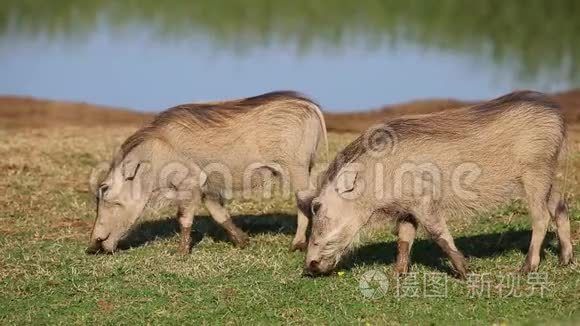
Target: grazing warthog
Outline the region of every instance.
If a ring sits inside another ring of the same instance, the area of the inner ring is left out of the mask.
[[[466,277],[466,264],[463,254],[455,245],[446,223],[447,218],[495,206],[520,195],[527,199],[533,230],[529,250],[521,271],[525,272],[536,271],[540,261],[540,252],[551,216],[555,222],[560,243],[560,261],[565,265],[571,262],[573,253],[566,204],[554,184],[555,173],[566,136],[565,124],[557,105],[541,93],[525,91],[512,93],[480,105],[439,113],[402,117],[388,121],[367,130],[336,157],[324,174],[317,190],[300,191],[297,195],[299,209],[312,216],[312,228],[305,263],[305,274],[310,275],[327,274],[335,268],[340,259],[352,246],[360,230],[365,226],[392,221],[396,223],[398,234],[398,255],[395,268],[396,273],[407,273],[409,266],[409,256],[417,225],[421,225],[449,257],[459,277]]]
[[[127,139],[114,159],[103,182],[99,186],[97,196],[97,215],[87,252],[114,251],[119,241],[125,237],[141,215],[147,205],[160,198],[177,201],[181,237],[180,252],[188,252],[191,244],[191,230],[195,212],[203,203],[215,221],[223,227],[234,244],[243,247],[248,243],[248,236],[233,223],[224,205],[224,201],[234,196],[254,194],[262,189],[264,197],[268,198],[273,181],[279,180],[284,191],[307,189],[310,175],[319,143],[326,140],[326,129],[322,113],[318,105],[305,97],[293,92],[274,92],[244,99],[210,103],[181,105],[161,113],[148,125],[139,130]],[[299,211],[296,232],[291,248],[305,250],[308,218]]]

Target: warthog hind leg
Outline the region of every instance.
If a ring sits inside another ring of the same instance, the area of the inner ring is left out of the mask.
[[[527,255],[523,265],[520,269],[520,273],[528,273],[537,271],[540,261],[540,256],[543,244],[551,216],[548,206],[549,195],[551,187],[551,183],[546,181],[545,176],[528,173],[523,178],[523,183],[526,194],[530,217],[532,221],[532,235]]]
[[[440,220],[434,223],[429,223],[423,224],[426,230],[432,238],[446,254],[449,257],[457,275],[461,279],[466,279],[467,273],[466,261],[462,252],[457,248],[445,222],[445,221]]]
[[[249,242],[249,238],[247,234],[237,227],[233,222],[228,212],[221,202],[221,201],[212,197],[208,196],[203,198],[204,203],[210,214],[215,221],[224,228],[230,240],[238,247],[243,248],[247,246]]]
[[[570,228],[570,222],[567,210],[567,206],[561,194],[552,186],[552,188],[548,202],[548,208],[554,222],[555,222],[560,246],[560,263],[565,266],[571,263],[573,258],[573,249],[571,241]]]

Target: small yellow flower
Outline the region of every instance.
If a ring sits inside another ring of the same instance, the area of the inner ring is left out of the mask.
[[[337,272],[337,274],[340,278],[341,277],[345,275],[345,272],[344,271],[341,271]]]

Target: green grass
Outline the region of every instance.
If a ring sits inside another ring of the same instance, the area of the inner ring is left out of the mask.
[[[447,276],[447,293],[445,297],[424,297],[422,287],[418,297],[397,296],[396,281],[392,276],[396,240],[388,228],[368,235],[357,252],[345,262],[340,274],[314,279],[301,277],[304,254],[287,252],[294,232],[293,202],[277,199],[271,202],[230,203],[230,208],[238,224],[252,235],[251,245],[244,249],[234,248],[206,215],[196,220],[196,244],[191,254],[185,257],[177,254],[177,224],[171,217],[172,211],[164,210],[143,221],[129,240],[133,247],[111,255],[90,256],[84,253],[94,215],[93,198],[88,191],[87,180],[90,167],[100,160],[108,158],[112,150],[131,130],[95,128],[88,129],[72,129],[0,132],[0,154],[4,158],[0,164],[0,324],[120,324],[214,324],[269,323],[362,324],[471,324],[560,322],[573,324],[580,322],[580,277],[577,265],[564,268],[558,266],[556,240],[553,232],[549,234],[541,270],[548,277],[544,295],[533,294],[524,275],[514,295],[508,295],[499,287],[521,265],[530,237],[526,209],[517,202],[507,207],[466,220],[452,222],[451,226],[458,245],[469,258],[471,273],[488,273],[491,280],[490,296],[470,298],[469,283],[448,277],[449,265],[439,249],[422,235],[414,244],[412,270],[419,279],[420,287],[424,276]],[[386,274],[389,287],[386,293],[370,299],[365,297],[358,286],[364,273],[372,270]],[[573,239],[577,258],[580,254],[578,249],[580,214],[576,191],[576,174],[573,170],[566,183],[571,195]],[[333,152],[348,142],[351,136],[331,135],[331,148]],[[408,277],[405,285],[415,288]]]

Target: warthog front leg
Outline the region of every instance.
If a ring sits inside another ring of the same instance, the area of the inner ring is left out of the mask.
[[[398,237],[397,248],[397,255],[395,268],[395,272],[396,276],[401,276],[408,273],[410,265],[410,255],[412,246],[416,233],[416,222],[410,218],[405,218],[397,221],[397,225],[396,229]]]
[[[300,210],[298,210],[297,215],[297,227],[296,232],[291,244],[290,251],[305,251],[307,246],[307,237],[306,235],[309,223],[308,217]],[[291,173],[292,183],[293,187],[299,191],[302,190],[307,189],[308,185],[309,174],[307,168],[302,167],[291,169]]]
[[[178,209],[178,221],[180,225],[180,244],[178,248],[178,252],[182,254],[189,254],[191,247],[191,236],[192,226],[194,218],[194,212],[198,205],[199,204],[192,202],[187,203],[180,203]]]
[[[225,208],[220,201],[214,198],[208,196],[204,198],[204,203],[209,212],[212,217],[218,224],[222,226],[228,235],[229,239],[238,247],[243,248],[247,246],[249,242],[249,238],[248,235],[236,226],[231,219],[229,214]]]

